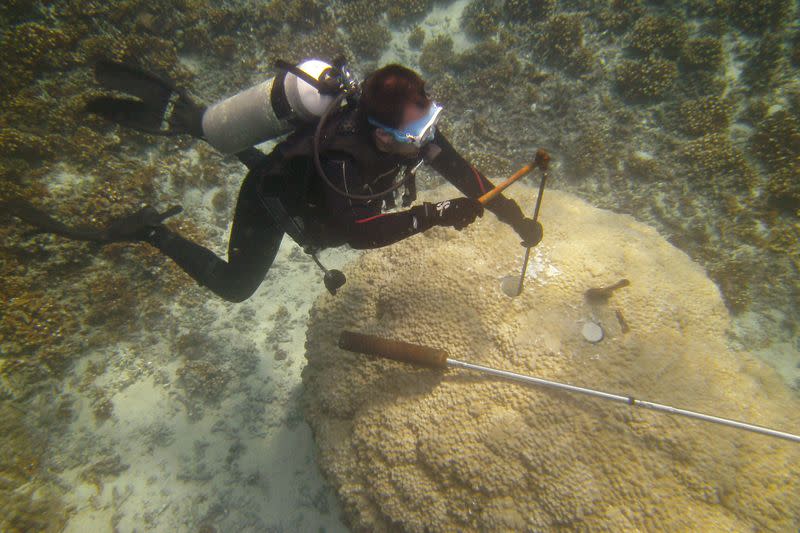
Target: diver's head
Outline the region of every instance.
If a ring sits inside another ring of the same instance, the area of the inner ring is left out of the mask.
[[[443,109],[428,97],[424,89],[425,83],[420,76],[413,71],[400,65],[392,64],[379,69],[368,77],[364,84],[358,108],[361,125],[369,131],[377,147],[383,151],[402,155],[415,156],[423,145],[433,139],[436,124]]]

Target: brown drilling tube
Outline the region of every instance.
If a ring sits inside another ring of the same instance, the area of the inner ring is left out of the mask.
[[[433,368],[446,368],[449,355],[446,351],[399,341],[387,339],[369,335],[347,331],[342,331],[339,340],[339,347],[346,350],[387,358],[406,363]]]

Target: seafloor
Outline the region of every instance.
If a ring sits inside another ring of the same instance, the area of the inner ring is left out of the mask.
[[[223,254],[237,190],[246,169],[202,143],[183,137],[159,138],[121,129],[81,112],[88,98],[98,94],[90,66],[101,57],[130,61],[170,77],[207,104],[271,76],[274,59],[333,58],[343,53],[360,75],[394,60],[419,70],[445,111],[442,127],[465,156],[497,182],[528,161],[536,147],[546,147],[554,158],[551,186],[650,225],[701,266],[718,286],[733,320],[727,340],[731,349],[749,351],[775,367],[789,386],[800,389],[800,32],[796,2],[788,0],[607,1],[506,0],[166,1],[8,0],[0,6],[0,200],[18,194],[73,224],[97,225],[146,203],[162,207],[181,203],[186,211],[171,224]],[[261,289],[247,303],[232,305],[218,300],[146,245],[95,246],[40,234],[2,213],[0,341],[0,531],[308,531],[345,529],[336,497],[317,470],[314,443],[299,402],[308,311],[324,289],[314,263],[287,238]],[[353,261],[360,253],[344,249],[322,253],[330,268]],[[423,174],[422,189],[441,183],[437,175]]]

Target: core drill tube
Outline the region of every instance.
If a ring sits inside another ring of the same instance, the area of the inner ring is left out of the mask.
[[[800,443],[800,435],[793,434],[756,425],[638,399],[631,396],[615,394],[553,381],[517,373],[469,363],[449,358],[449,354],[443,350],[342,330],[339,341],[339,347],[346,350],[377,356],[415,365],[441,369],[451,367],[475,371],[531,385],[546,387],[581,394],[660,412],[682,416]]]

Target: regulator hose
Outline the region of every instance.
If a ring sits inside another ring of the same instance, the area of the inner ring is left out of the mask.
[[[330,105],[321,117],[317,125],[313,139],[313,157],[315,168],[318,173],[329,187],[339,194],[349,199],[367,201],[374,200],[382,198],[398,189],[407,181],[405,177],[384,191],[376,194],[365,195],[361,195],[348,192],[341,189],[332,183],[322,167],[319,155],[319,149],[323,130],[331,113],[340,107],[342,101],[348,96],[348,92],[342,92]]]

